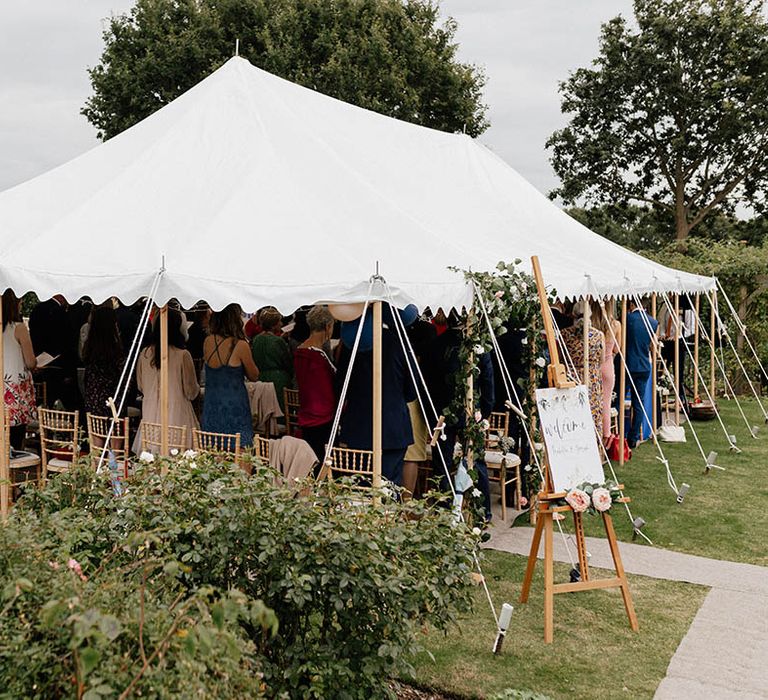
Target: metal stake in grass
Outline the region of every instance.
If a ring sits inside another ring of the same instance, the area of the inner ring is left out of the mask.
[[[632,523],[633,527],[633,532],[632,539],[634,542],[641,533],[642,528],[646,525],[646,521],[642,517],[638,516],[633,519]]]
[[[726,469],[720,466],[715,463],[718,457],[718,453],[714,451],[710,451],[706,458],[705,473],[709,473],[712,469],[716,469],[724,471]]]
[[[690,488],[690,485],[683,483],[678,492],[677,497],[677,503],[682,504],[685,497]]]
[[[494,654],[500,653],[505,636],[510,623],[513,610],[513,606],[507,603],[504,603],[501,609],[498,622],[498,627],[497,636],[492,650]]]
[[[734,452],[741,453],[741,449],[736,445],[736,438],[735,434],[729,434],[728,437],[730,445],[729,449]]]

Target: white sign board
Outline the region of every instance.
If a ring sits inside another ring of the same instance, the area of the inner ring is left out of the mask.
[[[594,422],[591,413],[587,388],[583,384],[572,388],[563,389],[551,388],[536,390],[536,402],[549,461],[550,470],[555,492],[566,491],[585,482],[594,483],[603,483],[605,478],[598,450],[597,439]]]

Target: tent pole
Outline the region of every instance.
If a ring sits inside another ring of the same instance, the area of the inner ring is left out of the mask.
[[[657,381],[658,353],[658,342],[654,341],[651,346],[652,350],[652,424],[651,428],[652,434],[656,433],[658,424],[657,405],[658,386]],[[657,320],[657,296],[655,292],[651,296],[651,316]]]
[[[161,424],[161,456],[165,457],[169,455],[169,388],[168,365],[169,360],[168,337],[168,309],[167,304],[161,308],[159,321],[160,325],[161,356],[160,381],[160,402]],[[165,463],[162,469],[163,474],[167,473],[167,467]]]
[[[373,453],[373,466],[372,485],[375,490],[381,488],[382,476],[382,301],[374,301],[373,306],[373,385],[372,389],[373,409],[372,443]],[[375,496],[374,501],[375,506],[379,504],[379,497]]]
[[[583,347],[583,353],[584,357],[583,362],[583,384],[588,387],[590,386],[589,375],[589,342],[590,318],[589,307],[590,299],[589,295],[586,295],[583,300],[583,311],[582,315],[583,327],[583,333],[582,337]]]
[[[679,352],[680,340],[680,330],[681,324],[679,302],[679,294],[675,294],[674,301],[675,327],[674,367],[674,380],[677,391],[677,396],[675,402],[675,425],[680,426],[680,402],[682,395],[682,389],[680,379],[680,356]]]
[[[714,402],[715,394],[715,372],[716,356],[715,358],[716,319],[717,291],[713,290],[711,299],[710,300],[711,311],[710,326],[710,395]]]
[[[7,459],[9,450],[6,441],[6,424],[8,419],[4,400],[5,390],[5,386],[4,379],[5,375],[4,366],[4,345],[2,329],[3,325],[2,303],[0,303],[0,373],[3,377],[2,430],[0,430],[0,516],[4,523],[7,518],[9,513],[10,499],[10,483],[9,467]]]
[[[625,361],[626,343],[627,303],[626,297],[622,298],[621,317],[621,344],[620,367],[619,389],[618,404],[619,428],[619,464],[623,465],[625,461],[624,457],[625,449],[625,405],[626,383],[626,365]]]
[[[694,335],[694,394],[693,394],[695,403],[699,400],[699,336],[700,332],[699,325],[700,301],[700,294],[696,294],[695,299]]]

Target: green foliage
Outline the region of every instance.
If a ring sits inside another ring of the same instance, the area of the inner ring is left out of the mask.
[[[105,47],[99,64],[89,71],[94,92],[82,111],[105,140],[128,128],[192,87],[233,55],[236,39],[240,39],[240,55],[267,71],[347,102],[404,120],[447,131],[478,135],[488,127],[480,94],[486,78],[478,67],[456,61],[455,23],[452,19],[440,25],[438,5],[430,0],[138,0],[129,14],[111,18],[104,33]]]
[[[26,493],[0,536],[0,579],[4,623],[0,628],[0,685],[12,689],[11,696],[60,697],[80,690],[114,696],[135,681],[135,692],[150,697],[253,697],[266,696],[364,698],[385,696],[388,676],[409,673],[419,628],[428,622],[443,628],[470,604],[470,573],[477,537],[454,521],[449,511],[414,501],[404,505],[388,502],[384,508],[350,506],[346,487],[329,485],[297,495],[274,485],[267,469],[250,478],[233,465],[218,465],[200,456],[171,463],[166,477],[144,466],[121,498],[113,498],[108,480],[83,467],[57,477],[44,491]],[[137,678],[147,657],[147,669]]]
[[[462,345],[459,351],[460,365],[455,381],[459,388],[455,394],[455,399],[447,412],[446,420],[454,420],[464,412],[466,417],[463,441],[465,453],[472,452],[476,458],[483,456],[485,448],[485,425],[469,412],[464,398],[469,387],[469,379],[479,377],[479,369],[476,356],[493,350],[492,336],[501,336],[510,330],[527,329],[526,346],[528,351],[522,358],[523,366],[531,367],[536,349],[540,308],[534,277],[520,269],[521,260],[517,259],[511,263],[499,262],[493,272],[462,271],[467,281],[472,284],[485,309],[484,314],[479,302],[468,317]],[[533,405],[531,393],[533,389],[524,379],[514,388],[525,412]],[[528,472],[531,492],[536,491],[537,476],[532,470]],[[498,386],[496,392],[505,392],[505,386]],[[552,297],[557,293],[552,289]]]
[[[634,0],[636,27],[620,16],[602,26],[599,54],[591,68],[579,68],[561,86],[563,112],[571,115],[569,126],[552,134],[547,144],[552,150],[552,164],[563,183],[554,193],[570,204],[581,198],[592,203],[647,203],[668,213],[675,223],[676,238],[681,239],[716,210],[729,210],[743,197],[756,206],[762,206],[768,170],[768,151],[763,147],[768,131],[768,28],[760,0]]]

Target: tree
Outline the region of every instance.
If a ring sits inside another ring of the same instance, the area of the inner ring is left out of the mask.
[[[300,84],[357,105],[404,120],[447,131],[478,135],[488,127],[481,93],[486,78],[480,68],[457,61],[454,37],[458,25],[451,18],[440,25],[438,7],[432,0],[139,0],[128,14],[111,18],[104,33],[105,46],[100,63],[89,71],[94,93],[81,111],[98,130],[100,138],[107,139],[138,122],[186,91],[233,55],[236,39],[240,39],[240,54],[259,67]]]
[[[760,0],[634,0],[635,28],[620,16],[602,25],[599,54],[592,67],[578,69],[560,85],[563,112],[571,115],[570,124],[552,135],[546,145],[552,149],[552,163],[563,184],[551,194],[571,204],[582,198],[593,204],[646,204],[665,211],[673,218],[676,240],[681,240],[715,211],[732,211],[736,201],[747,201],[759,211],[763,208],[768,172],[768,28]]]

